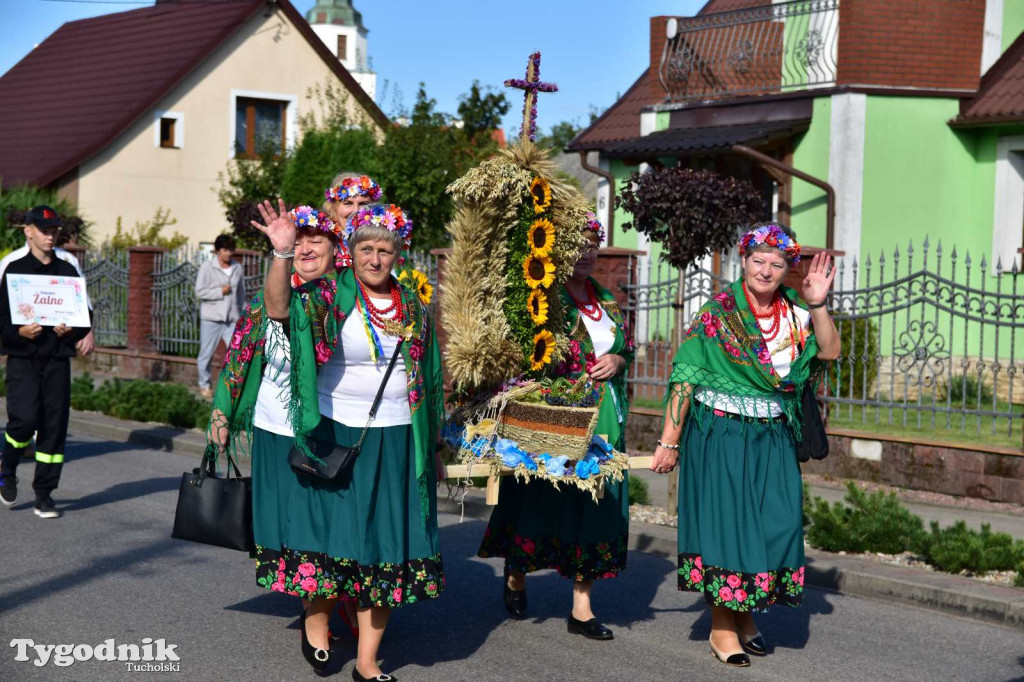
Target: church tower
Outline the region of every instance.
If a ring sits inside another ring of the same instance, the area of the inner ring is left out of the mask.
[[[316,4],[306,13],[306,19],[315,33],[362,87],[372,99],[376,99],[376,74],[369,65],[367,50],[367,38],[368,30],[363,26],[361,13],[354,8],[351,0],[317,0]]]

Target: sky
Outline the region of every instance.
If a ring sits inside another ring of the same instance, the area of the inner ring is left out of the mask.
[[[697,13],[705,0],[543,0],[537,3],[510,3],[491,0],[353,0],[368,31],[368,51],[378,78],[378,103],[389,116],[397,113],[395,94],[400,92],[402,105],[410,108],[420,82],[425,83],[428,96],[437,100],[437,110],[455,115],[459,96],[467,91],[474,80],[500,90],[505,79],[524,77],[528,54],[538,49],[542,52],[541,79],[558,84],[560,93],[540,96],[538,125],[544,130],[564,120],[586,125],[592,107],[603,110],[615,102],[647,67],[649,59],[649,17],[661,15],[689,16]],[[0,0],[0,26],[6,27],[0,46],[0,73],[6,72],[64,22],[151,5],[153,1],[105,0]],[[504,122],[508,133],[518,133],[522,103],[521,91],[506,90],[512,106]],[[315,4],[315,0],[292,0],[302,14]],[[519,7],[530,14],[518,15]]]

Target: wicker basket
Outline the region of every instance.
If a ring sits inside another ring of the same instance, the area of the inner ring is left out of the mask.
[[[585,408],[554,406],[541,403],[510,401],[505,408],[496,431],[500,437],[515,441],[522,450],[536,454],[545,453],[555,456],[564,455],[572,459],[580,459],[586,454],[596,427],[599,411],[595,408]]]

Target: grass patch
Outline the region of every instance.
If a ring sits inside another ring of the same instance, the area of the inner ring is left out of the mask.
[[[1008,431],[1009,418],[973,415],[949,414],[925,410],[903,409],[869,406],[834,405],[829,417],[828,427],[871,432],[880,435],[974,445],[1022,448],[1022,419],[1015,420],[1012,429]],[[1001,401],[996,404],[996,411],[1021,413],[1022,407]],[[923,407],[934,404],[929,400],[922,402]],[[954,410],[961,407],[958,403],[953,402],[951,406]],[[936,407],[945,408],[945,402],[939,402]],[[991,410],[991,401],[982,408]],[[902,423],[906,412],[906,424]]]

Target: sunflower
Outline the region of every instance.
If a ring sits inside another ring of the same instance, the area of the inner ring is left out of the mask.
[[[541,325],[547,322],[549,306],[546,294],[540,289],[533,289],[528,298],[527,305],[530,316],[535,325]]]
[[[533,198],[533,206],[536,213],[540,214],[545,212],[551,206],[551,190],[548,181],[539,176],[535,177],[530,186],[530,191]]]
[[[414,269],[402,271],[397,279],[409,288],[416,292],[421,302],[425,305],[429,305],[433,294],[433,287],[429,282],[428,277],[423,273]]]
[[[548,288],[554,281],[555,266],[548,257],[540,257],[533,255],[528,255],[523,263],[523,267],[524,277],[528,286],[532,289],[536,289],[540,287]]]
[[[534,336],[534,346],[531,358],[531,370],[536,371],[541,369],[546,365],[550,363],[555,346],[555,339],[552,333],[547,330],[542,330]]]
[[[549,256],[554,245],[555,237],[555,227],[549,220],[541,218],[533,222],[529,228],[528,237],[528,244],[531,248],[532,255],[538,257],[544,257]]]

